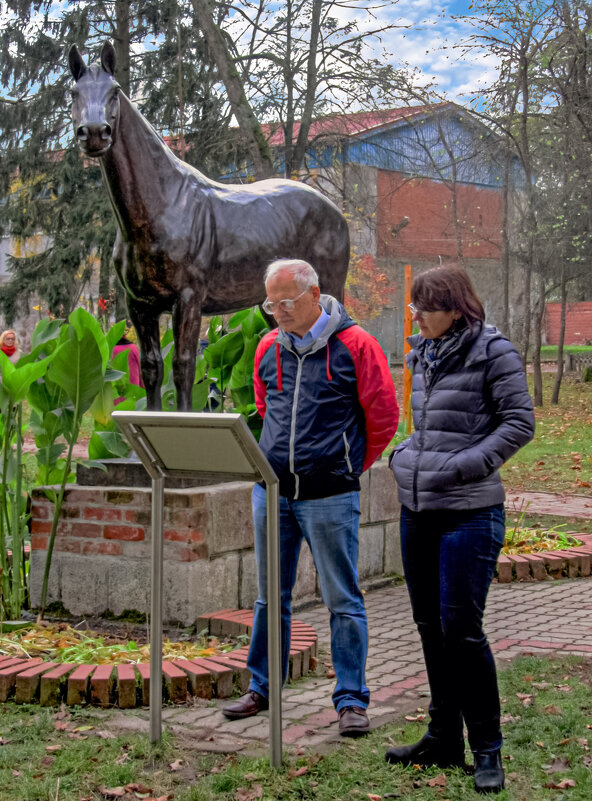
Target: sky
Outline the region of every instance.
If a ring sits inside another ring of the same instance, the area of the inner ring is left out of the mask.
[[[469,23],[455,19],[455,15],[472,15],[471,0],[456,0],[437,3],[432,0],[399,0],[395,3],[389,3],[377,13],[378,20],[387,20],[398,25],[413,26],[413,30],[400,28],[389,33],[384,37],[382,44],[393,56],[393,63],[406,62],[420,69],[423,76],[423,82],[433,82],[441,93],[445,93],[450,100],[465,103],[478,92],[481,86],[488,85],[494,80],[496,71],[496,60],[490,53],[483,51],[463,57],[459,44],[474,32]]]

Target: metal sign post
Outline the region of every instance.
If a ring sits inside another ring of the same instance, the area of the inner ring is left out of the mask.
[[[272,767],[280,767],[282,759],[281,664],[280,563],[279,536],[279,490],[277,477],[240,414],[160,412],[130,412],[114,411],[113,417],[152,479],[152,541],[151,576],[150,741],[155,743],[160,741],[162,732],[162,671],[163,545],[164,481],[166,477],[265,481],[267,498],[267,577],[270,763]]]

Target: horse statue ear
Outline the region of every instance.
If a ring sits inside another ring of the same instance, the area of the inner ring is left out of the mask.
[[[71,72],[75,81],[77,81],[83,76],[86,71],[86,67],[82,58],[79,52],[76,44],[73,44],[69,50],[68,61]]]
[[[103,46],[101,52],[101,65],[104,70],[111,75],[114,75],[115,67],[115,51],[111,41],[106,41]]]

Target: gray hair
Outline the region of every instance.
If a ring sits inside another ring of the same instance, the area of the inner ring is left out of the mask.
[[[313,267],[308,262],[298,259],[279,259],[270,263],[266,269],[264,276],[264,283],[277,274],[284,271],[289,273],[296,283],[299,289],[303,291],[315,286],[319,286],[319,278],[317,273]]]

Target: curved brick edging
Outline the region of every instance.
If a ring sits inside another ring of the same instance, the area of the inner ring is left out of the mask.
[[[121,708],[132,708],[149,704],[150,667],[148,663],[113,665],[80,665],[46,662],[39,658],[24,658],[0,656],[0,703],[12,699],[19,703],[39,703],[43,706],[90,704],[103,707],[115,705]],[[192,660],[178,659],[163,661],[163,699],[176,704],[186,703],[188,695],[207,699],[230,697],[235,686],[243,693],[249,688],[250,672],[247,667],[248,645],[226,654]],[[316,667],[317,634],[311,625],[296,620],[292,620],[289,678],[300,678]],[[252,633],[253,611],[228,609],[201,616],[196,629],[214,635],[238,635]]]
[[[519,555],[509,555],[501,554],[498,559],[497,568],[497,579],[499,583],[508,583],[514,581],[525,581],[582,577],[590,577],[592,568],[592,535],[575,533],[570,535],[582,541],[582,545],[563,550],[552,551]]]

